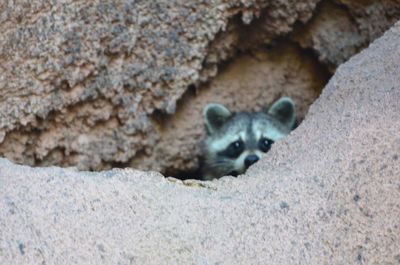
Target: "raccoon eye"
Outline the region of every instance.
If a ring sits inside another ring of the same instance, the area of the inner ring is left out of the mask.
[[[243,152],[244,148],[244,143],[240,140],[239,140],[230,144],[227,149],[223,152],[223,155],[230,158],[236,158]]]
[[[266,138],[261,138],[263,139],[260,139],[259,145],[259,149],[263,152],[267,152],[269,151],[271,147],[274,142],[274,141],[271,140]]]
[[[242,147],[243,143],[239,140],[234,142],[230,145],[235,149],[240,149]]]

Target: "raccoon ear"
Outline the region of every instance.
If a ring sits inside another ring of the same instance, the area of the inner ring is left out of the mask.
[[[292,99],[288,97],[283,97],[278,100],[269,108],[267,113],[272,116],[273,116],[289,128],[291,129],[294,127],[296,119],[295,109],[295,105]]]
[[[204,109],[203,113],[205,121],[206,126],[209,133],[210,134],[212,134],[223,126],[224,123],[231,117],[232,113],[224,106],[220,104],[213,103],[209,103]]]

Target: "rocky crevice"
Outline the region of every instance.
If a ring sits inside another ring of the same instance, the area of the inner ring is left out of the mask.
[[[204,134],[201,110],[208,101],[220,101],[235,110],[261,108],[283,94],[291,96],[298,102],[300,118],[304,117],[308,107],[315,99],[336,67],[381,34],[400,17],[400,9],[395,1],[287,1],[255,1],[217,1],[213,3],[187,3],[179,7],[173,3],[149,2],[88,3],[79,1],[51,4],[44,1],[11,9],[1,3],[0,68],[4,70],[0,78],[0,119],[0,154],[16,162],[36,166],[76,166],[81,169],[101,170],[117,166],[132,166],[139,169],[160,171],[168,175],[195,170],[198,166],[199,144]],[[32,10],[42,10],[33,16]]]

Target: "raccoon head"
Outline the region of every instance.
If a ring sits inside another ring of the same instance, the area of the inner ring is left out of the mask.
[[[274,103],[268,110],[257,112],[243,112],[233,113],[224,106],[220,104],[211,103],[206,106],[203,113],[208,134],[203,146],[204,159],[203,172],[203,179],[209,179],[218,178],[227,175],[231,175],[236,176],[245,172],[247,168],[259,160],[261,156],[269,151],[273,143],[289,134],[296,122],[295,111],[295,107],[293,101],[287,97],[283,97]]]

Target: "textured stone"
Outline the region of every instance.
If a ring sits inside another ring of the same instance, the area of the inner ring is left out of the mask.
[[[304,48],[309,48],[318,54],[320,61],[327,65],[333,73],[337,66],[344,62],[351,56],[367,46],[373,40],[380,36],[387,28],[395,23],[400,17],[400,0],[386,0],[382,1],[366,0],[340,0],[334,1],[328,0],[321,2],[316,11],[314,16],[310,22],[297,28],[293,33],[293,39],[299,43]]]
[[[234,109],[258,107],[269,104],[277,95],[287,93],[295,97],[302,117],[310,103],[317,97],[317,93],[329,77],[326,73],[327,65],[331,71],[390,27],[400,16],[398,1],[353,1],[283,0],[273,1],[261,0],[163,1],[97,1],[1,1],[0,6],[0,154],[18,163],[37,166],[59,165],[98,170],[107,168],[133,166],[137,168],[158,170],[168,174],[194,170],[198,166],[199,144],[204,133],[200,113],[205,102],[216,99]],[[251,74],[255,81],[245,84],[240,80],[248,80],[247,69],[237,70],[229,82],[219,81],[242,63],[259,74]],[[244,88],[251,92],[245,98],[241,92]],[[185,117],[188,113],[194,117],[189,123]],[[227,97],[222,95],[232,90],[233,96]],[[199,91],[195,96],[191,96],[191,90]],[[289,62],[300,67],[297,71]],[[311,60],[315,66],[307,66]],[[256,95],[263,96],[254,101]],[[170,139],[175,134],[179,137]]]
[[[317,0],[310,0],[295,4],[285,0],[271,2],[259,0],[249,1],[134,1],[128,0],[103,3],[70,0],[59,2],[42,0],[34,2],[18,1],[0,3],[0,68],[2,73],[0,77],[0,127],[2,143],[0,147],[0,153],[16,162],[32,165],[74,165],[84,169],[99,169],[127,163],[136,157],[151,155],[160,140],[160,133],[154,120],[155,113],[174,114],[177,103],[189,85],[198,83],[216,74],[216,66],[222,59],[211,60],[207,55],[212,53],[209,47],[218,34],[224,31],[232,18],[241,16],[243,23],[249,23],[260,14],[262,10],[268,10],[263,14],[272,28],[269,32],[270,39],[281,32],[287,32],[297,20],[306,20],[311,14]],[[229,47],[229,53],[233,53],[234,47]]]
[[[0,162],[0,264],[249,264],[398,264],[400,256],[400,103],[400,22],[378,40],[341,66],[312,106],[304,121],[290,136],[275,144],[270,152],[244,175],[237,178],[226,177],[211,182],[185,181],[164,178],[160,174],[129,169],[91,173],[58,168],[33,168],[15,165],[2,158]]]

